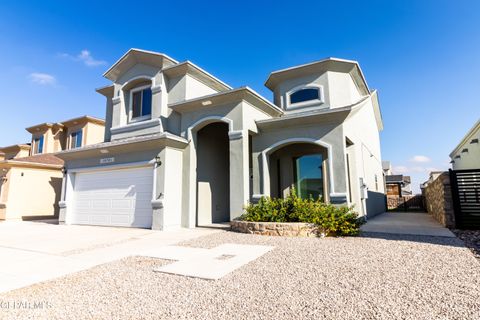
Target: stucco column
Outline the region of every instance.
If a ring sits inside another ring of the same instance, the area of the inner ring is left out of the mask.
[[[68,223],[67,210],[72,205],[73,187],[75,175],[74,173],[66,172],[62,181],[62,186],[61,199],[59,202],[59,224],[63,224]]]
[[[242,214],[246,205],[247,205],[249,198],[249,164],[248,135],[245,130],[241,130],[237,131],[229,131],[230,145],[230,219],[232,220]]]
[[[183,151],[174,148],[166,147],[159,153],[159,162],[155,164],[154,173],[154,190],[152,198],[152,212],[153,216],[152,223],[152,229],[157,230],[162,230],[175,229],[181,227],[182,215],[182,177]]]

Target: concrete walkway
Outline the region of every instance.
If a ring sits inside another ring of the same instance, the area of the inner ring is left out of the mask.
[[[456,236],[448,229],[444,227],[427,213],[399,212],[386,212],[368,220],[368,222],[361,227],[362,231],[367,232],[414,235],[427,236],[452,237]]]
[[[35,222],[8,222],[0,222],[0,293],[52,279],[90,268],[97,265],[135,255],[147,255],[154,250],[164,246],[171,245],[205,235],[222,231],[204,228],[188,229],[181,229],[173,231],[155,231],[143,229],[84,226],[57,225]]]

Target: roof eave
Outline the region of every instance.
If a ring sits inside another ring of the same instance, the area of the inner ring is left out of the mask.
[[[112,72],[126,59],[129,55],[138,53],[139,54],[148,54],[160,57],[169,61],[173,64],[177,64],[179,62],[165,54],[157,52],[140,49],[135,48],[131,48],[110,67],[102,76],[112,81],[116,81],[116,78],[111,76]]]
[[[457,152],[458,153],[462,147],[463,144],[469,140],[476,130],[480,130],[480,120],[478,120],[474,125],[465,135],[460,142],[455,148],[449,155],[449,156],[452,160]]]
[[[270,102],[252,89],[248,87],[241,87],[236,89],[204,96],[175,103],[169,105],[170,108],[178,112],[188,112],[194,106],[203,101],[212,100],[219,100],[222,98],[227,99],[227,101],[231,101],[242,100],[248,101],[247,96],[251,97],[257,102],[263,106],[262,111],[274,117],[282,115],[283,111],[279,108]],[[216,103],[212,103],[204,107],[214,107]],[[254,103],[254,106],[261,107]]]

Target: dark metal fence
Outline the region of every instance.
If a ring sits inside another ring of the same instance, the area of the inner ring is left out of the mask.
[[[455,223],[457,228],[464,229],[480,229],[480,169],[474,169],[472,170],[449,170],[453,202],[455,214]]]

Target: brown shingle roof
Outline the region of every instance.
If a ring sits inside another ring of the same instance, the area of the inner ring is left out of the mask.
[[[51,154],[37,154],[39,155],[35,155],[27,157],[17,158],[11,160],[9,160],[14,162],[16,161],[21,162],[25,162],[38,163],[50,165],[63,165],[64,161],[61,159]]]

